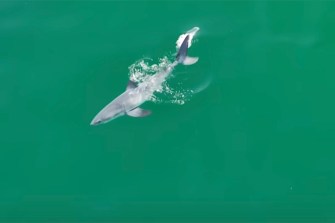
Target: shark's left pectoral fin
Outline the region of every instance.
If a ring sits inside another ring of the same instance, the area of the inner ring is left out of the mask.
[[[128,115],[132,117],[143,117],[147,116],[151,114],[151,111],[149,110],[145,110],[140,108],[136,108],[132,110],[128,112],[127,111],[127,115]]]

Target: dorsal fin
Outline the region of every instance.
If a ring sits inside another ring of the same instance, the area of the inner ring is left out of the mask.
[[[137,87],[137,83],[131,80],[130,79],[127,85],[127,89],[126,87],[127,90],[136,88]]]

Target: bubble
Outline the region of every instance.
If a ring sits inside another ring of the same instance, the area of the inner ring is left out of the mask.
[[[157,63],[154,63],[153,59],[149,58],[144,58],[137,61],[133,64],[129,66],[129,76],[130,80],[137,83],[141,83],[145,81],[150,77],[163,69],[167,68],[168,66],[172,64],[174,60],[170,60],[168,56],[159,59]],[[155,103],[165,103],[182,105],[189,101],[193,94],[193,90],[182,89],[180,82],[177,87],[170,87],[168,80],[167,79],[162,85],[149,100]],[[171,73],[170,78],[174,76]]]

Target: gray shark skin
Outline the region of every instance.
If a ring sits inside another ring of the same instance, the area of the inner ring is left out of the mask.
[[[126,115],[134,117],[144,117],[151,114],[151,111],[139,108],[143,103],[151,99],[152,95],[161,88],[161,86],[168,76],[178,64],[182,64],[189,65],[193,64],[197,62],[198,58],[187,57],[189,35],[187,35],[183,41],[181,45],[177,54],[175,62],[174,62],[165,69],[157,73],[138,85],[130,80],[129,82],[126,91],[120,95],[102,109],[93,119],[90,124],[95,125],[106,123],[116,118],[121,116]]]
[[[176,61],[179,63],[183,63],[183,62],[186,58],[187,57],[188,45],[189,35],[187,35],[185,39],[184,39],[182,44],[176,56]]]

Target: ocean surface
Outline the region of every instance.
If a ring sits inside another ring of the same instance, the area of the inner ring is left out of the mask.
[[[304,222],[335,222],[335,1],[190,1],[0,1],[0,118],[1,122],[0,153],[0,222]],[[152,111],[152,115],[144,118],[121,117],[103,125],[90,126],[91,120],[104,106],[124,91],[135,66],[140,74],[153,75],[141,65],[155,67],[165,59],[172,60],[176,50],[176,41],[181,34],[196,26],[200,28],[189,50],[189,55],[199,57],[198,63],[190,66],[178,65],[167,82],[163,91],[141,107]]]

